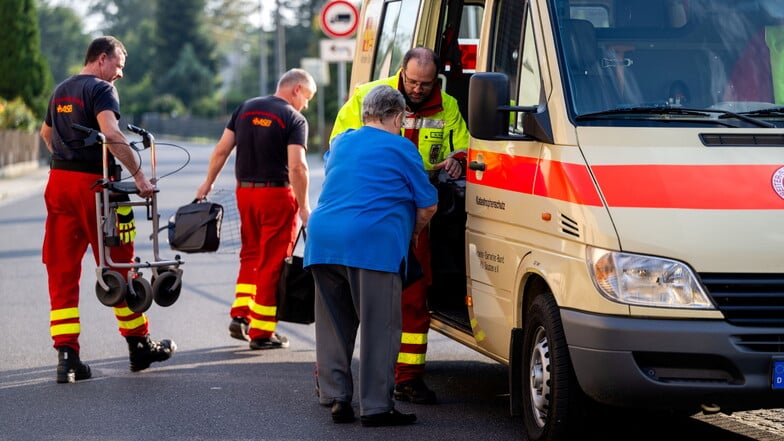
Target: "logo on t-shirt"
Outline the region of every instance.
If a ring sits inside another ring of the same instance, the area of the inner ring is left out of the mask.
[[[83,102],[79,99],[74,97],[66,96],[54,100],[54,104],[57,104],[56,109],[56,113],[72,113],[74,110],[74,105],[81,106],[83,107]]]
[[[265,127],[270,127],[272,123],[271,119],[255,117],[251,121],[253,125]]]

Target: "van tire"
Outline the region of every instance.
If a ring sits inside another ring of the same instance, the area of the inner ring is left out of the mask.
[[[533,441],[556,441],[569,439],[576,427],[580,425],[579,408],[581,392],[572,368],[558,307],[551,293],[545,291],[533,299],[524,316],[523,345],[521,371],[523,422],[527,439]]]

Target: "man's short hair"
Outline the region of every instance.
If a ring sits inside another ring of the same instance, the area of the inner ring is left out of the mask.
[[[280,78],[277,85],[278,89],[289,87],[292,87],[298,84],[303,84],[307,85],[309,89],[316,90],[316,83],[312,76],[305,70],[297,68],[293,68],[284,73]]]
[[[439,56],[432,50],[423,46],[418,46],[409,50],[405,53],[401,63],[401,67],[404,71],[407,66],[409,61],[413,59],[420,65],[425,65],[430,63],[434,64],[436,68],[436,72],[440,71],[441,63]]]
[[[87,49],[84,64],[86,65],[98,59],[101,54],[107,54],[110,58],[115,56],[116,50],[118,47],[127,58],[127,52],[124,46],[120,40],[112,36],[102,36],[94,39],[90,44]]]

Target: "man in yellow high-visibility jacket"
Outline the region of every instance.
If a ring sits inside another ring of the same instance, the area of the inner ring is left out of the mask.
[[[422,157],[425,170],[433,176],[443,169],[453,178],[458,178],[462,173],[462,164],[450,154],[468,147],[469,134],[456,100],[441,89],[438,77],[439,59],[433,51],[424,47],[410,49],[404,56],[401,68],[394,76],[378,80],[359,86],[338,113],[330,139],[347,129],[358,128],[362,125],[361,117],[362,101],[365,95],[377,85],[388,85],[399,90],[407,100],[406,117],[403,123],[402,134],[416,145]],[[427,341],[430,319],[427,303],[427,290],[431,281],[429,231],[426,227],[414,241],[414,252],[424,271],[424,277],[405,288],[402,294],[402,332],[401,347],[396,366],[395,399],[427,404],[436,402],[435,393],[426,386],[423,379]],[[373,158],[368,158],[368,165],[372,164]]]

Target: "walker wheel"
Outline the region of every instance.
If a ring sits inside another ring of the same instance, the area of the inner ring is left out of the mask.
[[[170,306],[175,303],[179,296],[183,284],[178,283],[178,276],[175,271],[167,270],[166,271],[160,272],[153,282],[152,289],[154,300],[159,306],[166,307]]]
[[[98,299],[103,305],[112,307],[117,305],[123,301],[127,290],[127,285],[123,277],[117,272],[109,270],[102,271],[102,276],[104,283],[108,286],[108,290],[104,290],[104,289],[97,280],[95,289]]]
[[[137,313],[142,313],[148,310],[152,304],[153,300],[152,288],[149,282],[145,279],[141,277],[137,277],[132,280],[133,293],[128,289],[125,300],[130,310]]]

